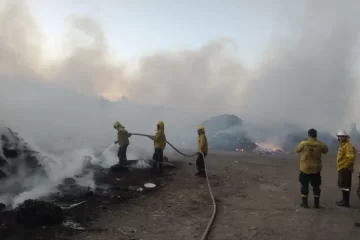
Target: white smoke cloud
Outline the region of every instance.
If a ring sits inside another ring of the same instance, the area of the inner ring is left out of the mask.
[[[210,41],[197,49],[172,52],[158,52],[138,59],[137,64],[116,61],[113,57],[104,32],[98,22],[90,17],[72,17],[67,40],[62,51],[65,57],[49,64],[43,59],[43,38],[30,10],[23,1],[6,1],[0,13],[0,104],[1,120],[47,152],[57,164],[49,168],[54,183],[67,176],[72,176],[83,167],[83,156],[90,156],[108,166],[116,162],[116,149],[111,149],[102,155],[103,160],[96,159],[93,149],[106,149],[115,141],[115,133],[111,125],[118,119],[132,132],[152,133],[158,120],[164,120],[169,141],[185,131],[192,131],[187,126],[195,126],[209,116],[221,113],[234,113],[247,120],[263,123],[276,122],[291,122],[308,128],[315,127],[336,130],[359,118],[354,102],[360,98],[357,89],[358,36],[360,23],[357,19],[360,6],[358,1],[305,1],[297,1],[296,8],[290,4],[283,4],[282,20],[287,23],[275,27],[281,28],[281,36],[277,36],[269,44],[260,63],[254,69],[249,69],[240,61],[235,42],[222,38]],[[152,141],[132,136],[129,151],[131,157],[151,156]],[[41,189],[19,196],[19,201],[26,197],[41,195]],[[117,100],[125,97],[130,101],[110,102],[103,99]],[[51,187],[44,189],[43,193],[50,191]]]

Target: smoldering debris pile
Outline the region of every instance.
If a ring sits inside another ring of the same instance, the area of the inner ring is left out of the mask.
[[[249,139],[246,132],[243,127],[243,121],[238,117],[234,115],[225,114],[216,116],[202,123],[206,130],[208,139],[209,146],[211,149],[218,150],[234,151],[238,150],[245,151],[251,151],[257,147],[255,143]]]
[[[28,143],[15,132],[11,129],[3,125],[0,125],[0,202],[1,208],[5,208],[4,205],[8,204],[5,199],[10,199],[14,196],[21,193],[25,190],[24,185],[28,182],[24,179],[27,179],[34,175],[42,177],[46,177],[46,173],[39,161],[40,157],[40,154],[32,149]],[[1,197],[5,195],[5,198]]]
[[[0,134],[1,138],[0,145],[0,210],[10,209],[21,203],[27,199],[37,199],[49,197],[53,192],[60,192],[62,196],[67,192],[61,188],[61,181],[69,175],[71,175],[78,186],[87,189],[94,186],[93,172],[102,170],[93,168],[99,167],[90,164],[92,156],[83,156],[82,153],[77,154],[72,158],[67,159],[58,157],[35,151],[20,135],[4,125],[0,125]]]
[[[0,125],[0,179],[4,179],[10,175],[18,174],[21,168],[27,168],[26,174],[45,174],[40,163],[38,159],[39,153],[33,150],[25,140],[23,139],[15,132],[3,125]]]
[[[26,200],[24,203],[17,207],[15,211],[16,213],[16,222],[25,226],[26,227],[34,227],[48,225],[53,225],[60,224],[64,221],[64,216],[61,208],[60,207],[48,202],[33,200]]]

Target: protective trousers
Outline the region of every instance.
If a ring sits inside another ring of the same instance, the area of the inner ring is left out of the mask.
[[[126,152],[127,154],[127,148],[129,144],[124,144],[120,146],[118,152],[119,163],[121,167],[124,167],[127,163],[127,157]]]
[[[198,172],[204,172],[205,170],[205,165],[203,155],[200,153],[199,153],[196,160],[196,164]],[[205,158],[207,154],[208,153],[204,153]]]
[[[320,186],[322,182],[320,172],[316,173],[307,174],[301,171],[299,176],[299,180],[301,184],[301,196],[305,198],[307,198],[309,193],[309,182],[313,189],[313,193],[315,198],[319,198],[321,193],[321,192]]]
[[[162,173],[163,171],[163,149],[159,148],[155,148],[155,150],[153,156],[153,160],[152,169],[155,170],[156,170],[158,164],[159,168],[159,172]]]
[[[337,205],[343,207],[349,207],[350,205],[350,195],[352,184],[352,171],[348,169],[342,169],[338,171],[338,185],[339,187],[342,191],[342,200],[336,202]]]

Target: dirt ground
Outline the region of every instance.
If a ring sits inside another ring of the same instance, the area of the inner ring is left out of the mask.
[[[298,181],[298,160],[296,156],[269,157],[234,153],[217,153],[208,155],[207,160],[208,171],[212,189],[218,204],[218,211],[215,225],[210,234],[209,240],[269,239],[280,240],[297,240],[313,238],[319,240],[359,239],[360,228],[354,226],[354,222],[360,222],[360,202],[357,198],[355,191],[352,192],[352,207],[348,209],[338,208],[335,203],[342,195],[336,184],[335,155],[330,155],[324,158],[323,180],[321,204],[322,208],[318,210],[312,208],[306,209],[300,208],[300,187]],[[96,217],[91,218],[91,227],[100,230],[73,233],[69,234],[57,233],[53,239],[70,240],[83,240],[87,239],[96,240],[167,240],[200,239],[212,213],[212,205],[205,179],[194,176],[195,170],[195,159],[182,159],[183,164],[178,164],[177,169],[168,170],[165,176],[154,179],[161,187],[154,191],[139,193],[138,197],[121,202],[115,202],[106,204],[99,202],[95,209],[83,209],[84,213],[97,212]],[[359,181],[355,173],[353,185],[354,191]],[[312,194],[309,199],[309,205],[313,207]]]
[[[218,202],[218,212],[214,227],[208,239],[216,240],[261,239],[287,239],[297,240],[313,238],[318,239],[358,239],[360,234],[360,228],[354,226],[354,222],[360,222],[360,203],[354,190],[352,196],[352,207],[348,209],[338,208],[334,202],[341,197],[341,193],[336,186],[335,156],[331,155],[325,157],[324,162],[321,210],[299,208],[300,198],[298,178],[298,159],[294,157],[268,157],[239,155],[235,153],[218,153],[207,156],[208,170],[212,188]],[[100,218],[93,225],[108,230],[101,232],[86,232],[74,236],[73,239],[99,239],[116,240],[127,239],[160,240],[200,239],[212,212],[212,206],[205,179],[194,176],[195,166],[187,164],[193,160],[184,159],[185,164],[181,165],[174,173],[171,181],[157,192],[153,194],[142,196],[135,201],[115,206],[101,213]],[[354,188],[358,182],[357,177],[354,173]],[[312,197],[310,197],[310,206],[312,206]]]

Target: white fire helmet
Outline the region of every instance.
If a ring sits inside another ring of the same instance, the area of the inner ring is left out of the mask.
[[[336,136],[339,136],[337,137],[342,136],[349,136],[347,132],[342,130],[338,131],[338,132]]]

